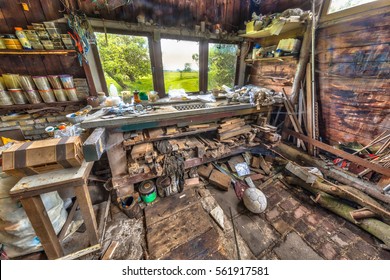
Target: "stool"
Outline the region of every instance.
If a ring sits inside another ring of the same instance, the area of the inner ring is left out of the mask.
[[[92,168],[93,162],[85,162],[79,167],[64,169],[26,177],[22,178],[10,191],[10,196],[20,200],[36,234],[39,238],[46,254],[49,259],[56,259],[64,256],[63,249],[51,223],[42,201],[40,195],[44,193],[55,191],[65,188],[73,188],[82,214],[91,246],[98,244],[99,240],[96,220],[87,185],[87,179]]]

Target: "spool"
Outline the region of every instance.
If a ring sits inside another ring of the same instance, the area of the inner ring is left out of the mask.
[[[139,191],[141,195],[142,200],[146,203],[150,203],[154,201],[155,200],[157,195],[156,190],[156,188],[154,182],[150,180],[148,180],[143,182],[142,182],[139,187]]]

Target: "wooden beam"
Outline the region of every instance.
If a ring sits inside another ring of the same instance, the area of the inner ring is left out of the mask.
[[[163,68],[162,56],[161,43],[161,39],[159,38],[160,34],[155,32],[153,38],[148,36],[149,44],[150,57],[151,63],[153,80],[154,90],[157,91],[160,97],[164,97],[165,95],[164,75]]]
[[[41,198],[39,195],[37,196],[21,199],[21,202],[36,234],[40,240],[48,259],[56,259],[61,257],[64,255],[63,250],[58,239],[51,222],[49,218]]]
[[[90,245],[94,245],[99,243],[99,239],[97,229],[96,219],[91,200],[89,192],[88,187],[85,183],[84,185],[80,186],[74,188],[77,199],[79,202],[80,209],[86,226],[90,242]]]
[[[94,161],[98,161],[101,157],[102,155],[105,151],[107,138],[106,135],[106,129],[104,128],[96,128],[92,133],[87,139],[82,146],[83,150],[84,157],[87,162]]]
[[[286,134],[287,133],[291,135],[315,146],[322,150],[326,151],[350,161],[362,166],[370,169],[386,176],[390,176],[390,169],[388,168],[383,167],[377,164],[372,163],[359,157],[335,148],[331,146],[317,140],[313,139],[301,134],[290,130],[286,130]]]
[[[205,93],[207,92],[208,88],[208,56],[209,46],[208,41],[204,40],[201,40],[199,46],[199,90],[204,92]]]
[[[78,207],[78,202],[77,197],[69,213],[66,221],[62,228],[62,229],[58,237],[58,238],[60,242],[64,239],[67,232],[72,221],[76,211]]]

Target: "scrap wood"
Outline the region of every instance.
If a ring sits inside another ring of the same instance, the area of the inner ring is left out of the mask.
[[[64,225],[63,226],[59,235],[58,238],[60,242],[65,239],[66,236],[65,236],[72,222],[76,211],[78,207],[78,202],[77,198],[76,198],[69,213]]]
[[[246,125],[237,129],[222,133],[219,134],[218,137],[219,140],[223,140],[236,136],[243,134],[249,133],[252,129],[252,127],[248,125]]]
[[[93,253],[97,251],[101,250],[101,245],[99,244],[97,244],[92,246],[81,250],[71,254],[65,256],[57,259],[58,260],[74,260],[91,253]]]
[[[287,175],[284,179],[286,185],[296,185],[301,187],[307,190],[312,193],[316,197],[312,200],[317,203],[324,208],[325,208],[345,219],[353,223],[355,222],[350,213],[356,210],[356,209],[348,205],[344,202],[333,196],[318,190],[314,188],[309,184],[297,177],[288,177]],[[390,246],[390,235],[388,234],[390,231],[390,226],[383,222],[373,218],[366,218],[360,220],[356,225],[384,242],[388,249]]]
[[[119,243],[118,241],[112,241],[105,252],[104,253],[102,257],[101,256],[101,260],[110,260],[115,252],[116,248],[118,247]]]
[[[311,184],[311,187],[317,190],[321,191],[339,198],[346,199],[358,204],[359,205],[368,209],[374,213],[381,217],[385,220],[390,221],[390,212],[386,209],[382,207],[380,203],[375,200],[362,192],[352,187],[348,186],[339,186],[332,183],[322,178],[291,162],[286,165],[286,169],[299,178],[307,183]]]

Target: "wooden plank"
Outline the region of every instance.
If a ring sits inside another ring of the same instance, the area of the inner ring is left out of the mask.
[[[25,11],[22,9],[23,12],[26,19],[28,23],[40,23],[46,20],[46,19],[44,15],[40,1],[41,0],[29,0],[27,3],[29,7],[29,11]]]
[[[246,125],[241,128],[233,130],[223,133],[219,134],[218,137],[219,140],[223,140],[239,135],[248,133],[252,130],[251,126],[247,125]]]
[[[76,211],[79,205],[78,204],[78,200],[76,199],[73,204],[71,209],[68,215],[67,219],[64,224],[58,237],[58,238],[60,242],[64,239],[67,232],[71,223],[72,222]]]
[[[86,248],[71,254],[65,256],[57,259],[58,260],[74,260],[91,253],[101,250],[101,246],[100,244],[96,244],[96,245]]]
[[[92,168],[93,164],[92,162],[88,163],[84,161],[81,167],[69,168],[36,175],[24,177],[11,189],[10,194],[12,197],[19,198],[33,196],[37,194],[42,193],[42,191],[47,192],[56,190],[60,188],[71,187],[82,184],[85,182],[87,176],[90,172]]]
[[[108,131],[109,135],[108,140],[107,147],[109,147],[107,150],[107,154],[112,175],[113,178],[118,177],[119,177],[128,173],[127,168],[127,159],[126,154],[124,151],[122,144],[124,140],[123,133],[121,132],[113,133]]]
[[[115,252],[116,248],[118,247],[119,243],[118,241],[112,241],[108,248],[101,259],[104,260],[110,260]]]
[[[98,235],[96,219],[91,200],[88,188],[89,187],[85,184],[82,185],[74,188],[76,196],[79,202],[80,209],[83,217],[84,223],[85,224],[87,229],[87,233],[89,237],[90,243],[91,246],[99,243],[99,237]]]
[[[211,229],[212,225],[208,216],[203,209],[200,203],[197,203],[177,213],[158,223],[153,224],[152,226],[147,228],[147,243],[151,259],[160,259],[177,247]]]
[[[33,228],[35,232],[39,238],[42,245],[49,260],[50,259],[56,259],[64,255],[63,250],[58,239],[51,222],[49,218],[40,196],[39,195],[33,197],[21,199],[21,202],[24,208]]]
[[[209,256],[218,251],[219,245],[219,235],[217,231],[213,228],[208,231],[181,245],[174,249],[167,255],[162,259],[167,260],[186,260],[201,259],[205,257]]]
[[[181,193],[176,194],[172,196],[166,197],[160,200],[156,203],[149,206],[145,208],[145,220],[147,228],[151,226],[156,223],[160,222],[169,217],[187,208],[197,202],[197,198],[196,198],[194,189],[190,188],[185,190]]]
[[[107,139],[106,133],[106,129],[104,128],[96,128],[91,134],[83,144],[83,151],[84,157],[87,162],[94,161],[98,161],[101,157],[104,152],[105,152]]]
[[[46,20],[54,20],[63,17],[62,13],[59,12],[63,10],[63,6],[62,6],[60,1],[46,0],[40,0],[43,12],[45,16]]]
[[[287,133],[293,136],[301,139],[306,142],[310,142],[315,146],[323,150],[350,161],[362,166],[370,169],[386,176],[390,176],[390,169],[386,168],[383,167],[377,164],[372,163],[363,159],[359,157],[337,149],[333,147],[321,142],[314,139],[311,139],[304,135],[295,132],[290,130],[286,130]]]

